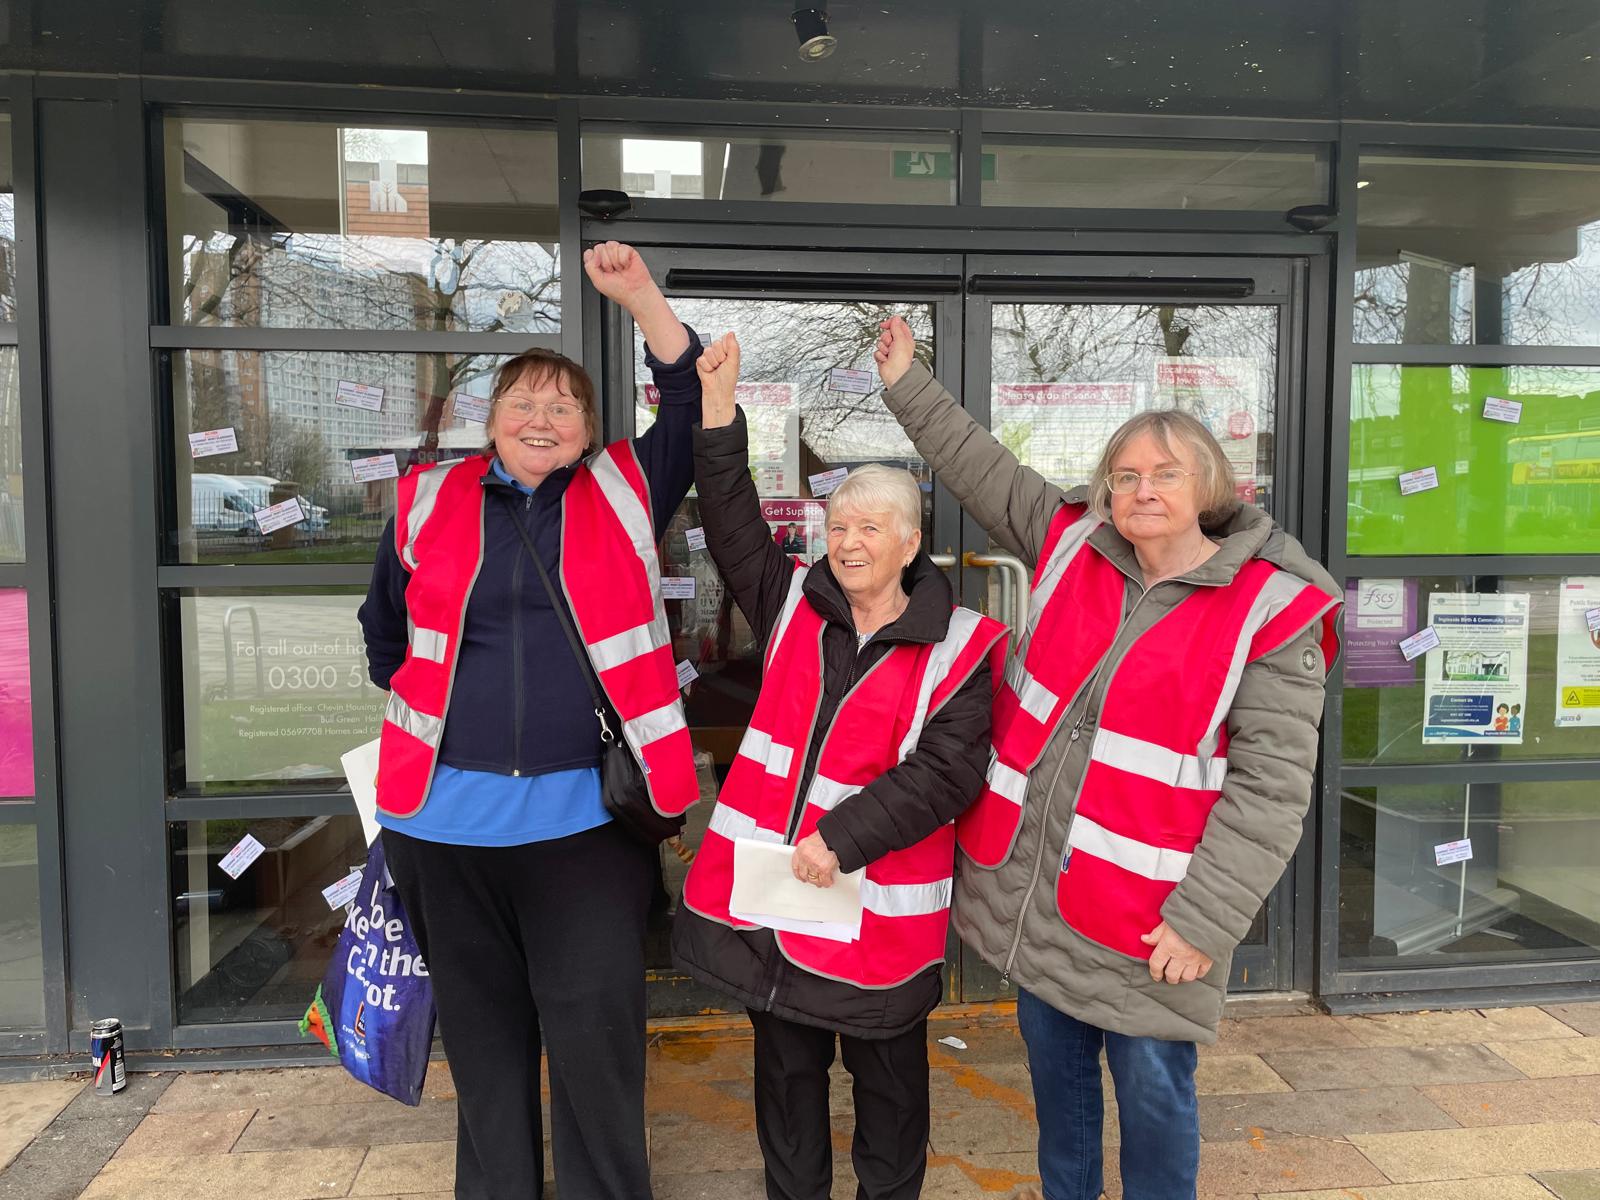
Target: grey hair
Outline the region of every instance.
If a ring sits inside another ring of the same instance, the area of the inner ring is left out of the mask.
[[[1111,522],[1109,477],[1117,459],[1130,442],[1144,434],[1150,435],[1164,452],[1171,454],[1174,438],[1190,451],[1196,463],[1196,494],[1200,525],[1205,528],[1216,528],[1225,523],[1239,508],[1233,470],[1220,445],[1203,423],[1190,414],[1177,410],[1154,410],[1140,413],[1129,419],[1112,434],[1089,480],[1090,507],[1094,515],[1107,523]]]
[[[848,509],[858,512],[887,512],[891,514],[902,541],[921,528],[921,490],[914,476],[908,470],[870,463],[854,469],[829,496],[826,514],[830,521],[837,510]]]

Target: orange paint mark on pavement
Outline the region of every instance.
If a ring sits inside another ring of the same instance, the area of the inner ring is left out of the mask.
[[[947,1165],[956,1167],[984,1192],[1010,1192],[1021,1185],[1039,1182],[1039,1176],[1021,1173],[999,1168],[980,1167],[956,1155],[940,1155],[930,1154],[927,1161],[930,1167]]]
[[[949,1052],[934,1047],[930,1054],[930,1065],[947,1073],[955,1084],[977,1099],[999,1104],[1018,1115],[1034,1120],[1034,1107],[1031,1097],[1019,1090],[997,1082],[976,1069],[963,1063]]]

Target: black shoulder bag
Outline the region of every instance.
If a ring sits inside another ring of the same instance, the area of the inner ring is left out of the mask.
[[[593,675],[591,663],[571,623],[560,593],[555,587],[529,533],[511,504],[510,516],[540,576],[557,618],[578,661],[593,702],[594,712],[600,723],[603,746],[601,768],[602,801],[611,818],[626,832],[652,846],[676,837],[682,832],[686,818],[662,816],[652,804],[639,763],[621,735],[622,722],[603,697]],[[616,721],[616,732],[612,728],[611,721]]]

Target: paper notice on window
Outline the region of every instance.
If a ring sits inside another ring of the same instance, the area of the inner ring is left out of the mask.
[[[662,599],[676,599],[681,600],[694,599],[696,592],[696,579],[692,576],[686,577],[662,577],[660,581]]]
[[[234,879],[238,879],[243,872],[260,857],[266,847],[250,834],[246,834],[219,862],[219,868]]]
[[[1428,623],[1438,635],[1439,648],[1429,651],[1423,674],[1425,681],[1423,743],[1432,746],[1476,741],[1522,744],[1527,708],[1528,645],[1530,601],[1528,593],[1510,592],[1501,594],[1469,593],[1435,593],[1429,597]]]
[[[380,739],[374,739],[343,754],[340,760],[365,837],[366,844],[370,846],[380,830],[376,820],[376,789],[379,761]]]
[[[492,402],[488,399],[458,392],[453,396],[453,414],[455,419],[473,423],[481,423],[487,420]]]
[[[1436,467],[1430,466],[1399,474],[1398,479],[1401,494],[1408,496],[1419,492],[1439,488],[1439,483]]]
[[[700,676],[693,663],[687,660],[682,660],[676,664],[676,674],[679,689],[685,688]]]
[[[704,550],[706,546],[706,536],[703,527],[694,527],[686,530],[685,535],[688,549],[692,552]]]
[[[360,889],[363,872],[363,868],[356,868],[336,882],[323,889],[322,893],[331,910],[342,908],[354,900]]]
[[[1555,725],[1558,729],[1600,726],[1600,576],[1563,578],[1558,596],[1557,614],[1556,687]]]
[[[254,510],[254,515],[260,532],[266,534],[306,521],[306,515],[298,498],[290,497],[280,503]]]
[[[238,450],[236,431],[231,426],[219,429],[190,433],[188,439],[191,451],[191,457],[195,459],[234,452]]]
[[[849,468],[839,468],[808,476],[809,485],[813,496],[819,498],[827,496],[833,492],[844,480],[849,472]]]
[[[1522,412],[1522,402],[1493,397],[1485,397],[1482,415],[1486,419],[1512,424],[1520,423]]]
[[[865,869],[846,874],[836,873],[832,887],[819,888],[796,879],[789,868],[795,847],[739,837],[735,842],[733,885],[729,912],[737,919],[773,929],[808,934],[836,941],[851,942],[859,939],[862,916],[861,884]]]
[[[1467,838],[1434,845],[1436,866],[1443,866],[1470,860],[1473,856],[1471,838]]]
[[[362,483],[397,478],[399,473],[395,453],[386,453],[374,456],[350,460],[355,482]]]
[[[384,397],[384,387],[364,384],[341,380],[337,384],[335,402],[340,405],[376,412],[381,410]]]
[[[1438,635],[1430,626],[1425,628],[1402,640],[1399,645],[1402,654],[1408,662],[1420,655],[1437,648],[1440,644]]]
[[[835,368],[830,370],[828,387],[830,391],[858,394],[869,394],[874,390],[872,373],[865,370]]]

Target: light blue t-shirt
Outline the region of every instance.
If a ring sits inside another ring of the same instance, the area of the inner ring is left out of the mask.
[[[513,776],[490,772],[460,769],[439,763],[424,805],[413,817],[396,817],[378,810],[379,826],[427,841],[469,846],[508,846],[555,839],[582,832],[611,821],[602,801],[599,767],[584,767],[530,776]],[[529,495],[533,490],[510,476],[496,458],[490,467],[499,478]]]

